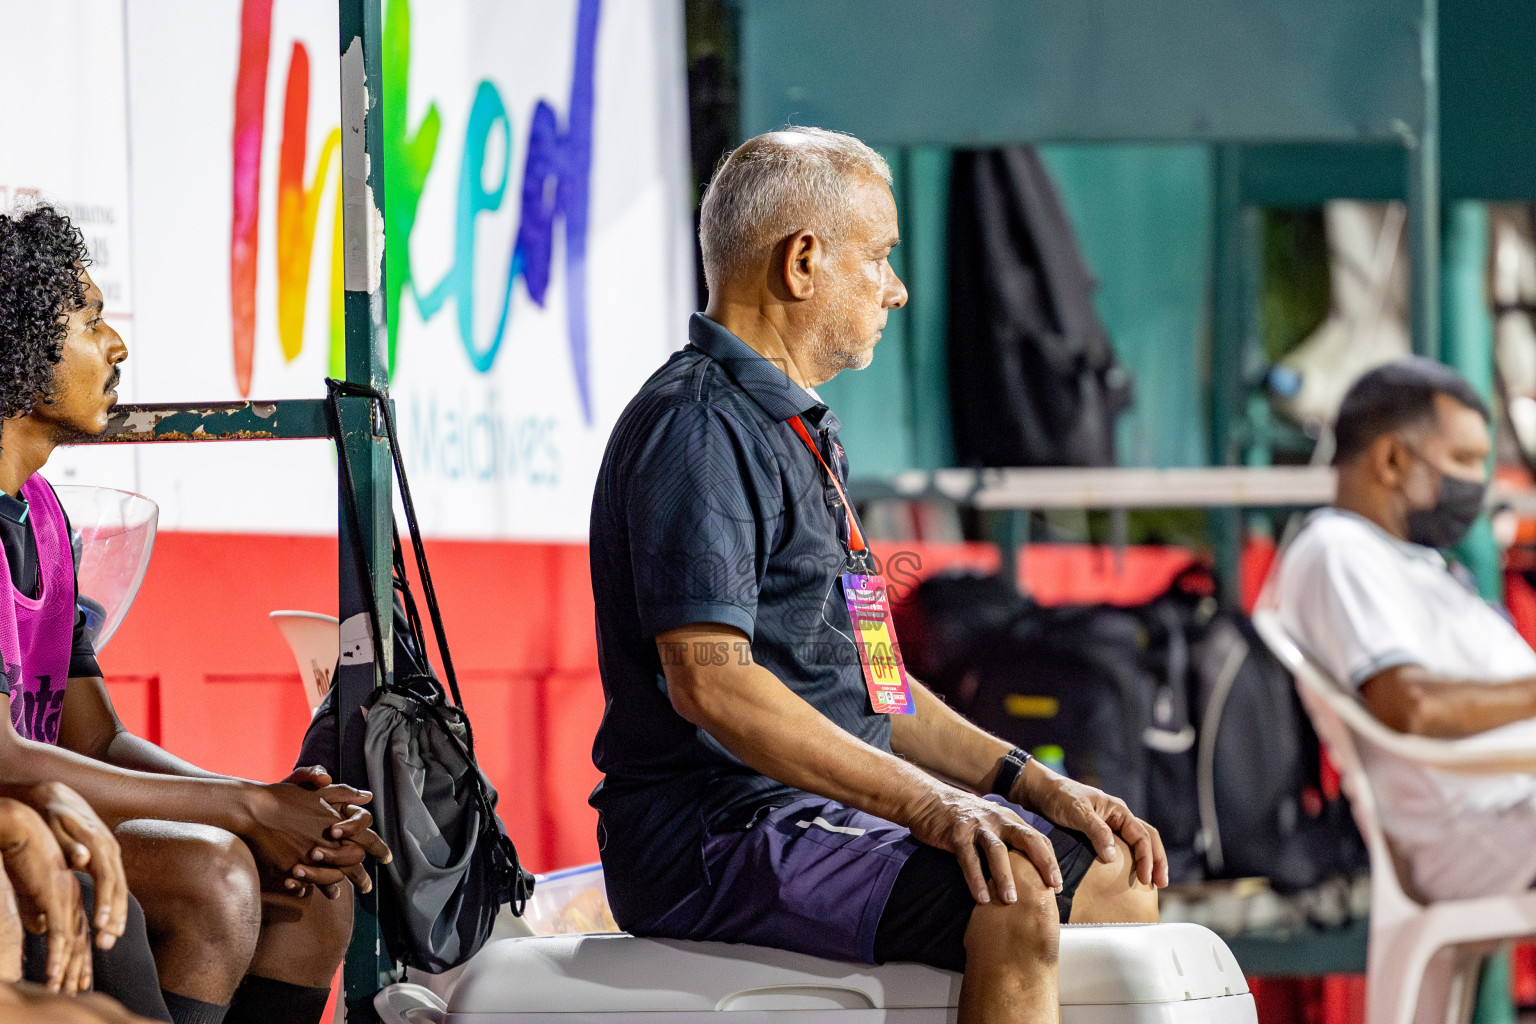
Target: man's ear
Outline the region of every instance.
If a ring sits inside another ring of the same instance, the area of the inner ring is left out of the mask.
[[[1413,456],[1407,445],[1397,433],[1387,433],[1377,438],[1368,448],[1373,473],[1379,483],[1389,489],[1396,490],[1402,486],[1410,469]]]
[[[803,301],[811,299],[815,292],[815,281],[825,254],[824,248],[818,237],[810,231],[802,230],[790,236],[783,247],[783,264],[781,269],[784,286],[791,297]]]

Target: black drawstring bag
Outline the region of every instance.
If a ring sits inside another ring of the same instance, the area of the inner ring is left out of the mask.
[[[374,828],[393,851],[393,860],[381,870],[379,901],[381,929],[392,957],[412,967],[436,974],[468,961],[485,944],[501,906],[510,902],[520,916],[533,889],[533,876],[521,867],[515,848],[495,812],[497,794],[475,760],[472,730],[462,702],[413,505],[387,396],[374,388],[328,379],[327,414],[337,445],[344,510],[354,537],[362,537],[349,459],[340,429],[339,399],[343,394],[369,398],[380,413],[387,435],[423,593],[453,703],[427,661],[423,624],[410,588],[400,535],[392,522],[395,653],[393,681],[374,696],[367,710],[364,744]],[[376,607],[367,601],[376,663],[386,665]],[[360,588],[364,594],[373,592],[362,550],[353,547]],[[337,709],[333,690],[328,708]]]

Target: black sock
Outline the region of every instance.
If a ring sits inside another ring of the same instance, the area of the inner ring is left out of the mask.
[[[94,989],[115,999],[132,1012],[156,1021],[167,1022],[172,1021],[162,996],[142,911],[137,900],[129,895],[127,926],[124,934],[110,950],[93,949]],[[24,978],[37,983],[45,983],[47,952],[46,935],[24,935]],[[87,916],[94,914],[94,885],[89,875],[81,873],[76,875],[81,886]]]
[[[146,930],[142,911],[136,899],[129,895],[127,929],[110,950],[96,949],[93,954],[94,990],[111,996],[132,1012],[157,1021],[173,1021],[164,1002]]]
[[[230,1006],[209,1003],[163,990],[162,994],[174,1024],[223,1024]]]
[[[243,980],[231,1003],[225,1024],[268,1024],[280,1021],[286,1024],[320,1024],[330,993],[330,987],[308,987],[248,974]]]

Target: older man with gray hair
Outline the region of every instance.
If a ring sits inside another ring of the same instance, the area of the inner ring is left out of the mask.
[[[1069,780],[968,723],[904,673],[892,650],[884,588],[844,490],[848,469],[836,418],[813,389],[842,371],[868,366],[889,314],[908,298],[888,259],[899,238],[889,168],[877,153],[849,135],[794,126],[748,140],[719,166],[703,202],[700,236],[710,302],[689,324],[689,343],[649,379],[615,425],[598,478],[591,519],[591,566],[606,709],[593,754],[606,779],[593,794],[609,896],[619,924],[638,935],[754,943],[853,962],[918,961],[963,972],[961,1022],[1056,1021],[1056,956],[1060,922],[1156,920],[1155,886],[1166,885],[1167,866],[1158,836],[1115,798]]]

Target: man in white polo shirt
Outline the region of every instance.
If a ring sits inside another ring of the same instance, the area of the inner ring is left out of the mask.
[[[1439,551],[1460,541],[1482,509],[1490,447],[1488,408],[1462,377],[1437,362],[1415,358],[1391,362],[1363,376],[1345,396],[1336,424],[1338,485],[1334,506],[1315,512],[1284,554],[1276,583],[1280,618],[1301,647],[1336,680],[1354,689],[1379,720],[1401,732],[1475,743],[1526,741],[1536,748],[1536,655],[1501,612],[1480,597],[1464,569],[1450,565]],[[1522,890],[1536,882],[1536,774],[1458,775],[1419,766],[1377,751],[1365,750],[1365,769],[1378,796],[1384,828],[1411,868],[1412,885],[1426,898],[1445,899]]]

